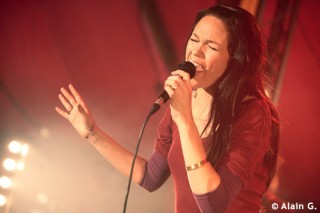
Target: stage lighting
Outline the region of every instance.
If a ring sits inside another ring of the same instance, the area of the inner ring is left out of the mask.
[[[4,206],[6,204],[7,200],[5,196],[1,194],[0,195],[0,206]]]
[[[22,144],[20,152],[23,157],[24,157],[28,154],[29,150],[29,145],[27,144]]]
[[[3,163],[4,168],[8,171],[14,171],[16,169],[17,165],[16,161],[10,158],[8,158],[4,160]]]
[[[21,161],[16,164],[16,168],[21,171],[24,170],[25,166],[24,167],[24,162]]]
[[[20,153],[22,145],[19,141],[14,140],[10,142],[8,146],[9,150],[13,153],[15,154]]]
[[[14,140],[10,142],[8,146],[9,151],[14,154],[19,154],[19,152],[22,156],[26,156],[28,153],[29,149],[29,145],[25,143],[22,143],[16,140]]]
[[[0,179],[0,187],[5,188],[3,189],[7,189],[11,187],[12,183],[11,179],[10,178],[6,176],[2,176]]]

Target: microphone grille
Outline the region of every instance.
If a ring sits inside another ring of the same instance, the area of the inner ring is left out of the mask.
[[[191,79],[192,78],[195,76],[196,72],[196,67],[192,63],[188,61],[185,61],[183,62],[178,65],[178,69],[185,71],[185,72],[189,73]]]

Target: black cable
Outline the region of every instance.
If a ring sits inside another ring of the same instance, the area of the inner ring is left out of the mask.
[[[156,101],[152,106],[150,112],[149,112],[147,117],[144,122],[139,135],[138,141],[135,152],[133,158],[130,172],[128,185],[127,188],[127,193],[125,199],[123,210],[123,213],[127,212],[126,211],[127,203],[131,185],[134,166],[137,155],[141,141],[144,130],[147,123],[150,117],[159,110],[162,105],[169,99],[169,96],[167,92],[163,91]],[[190,62],[187,61],[183,62],[178,65],[178,69],[182,70],[186,72],[190,75],[190,79],[194,77],[196,72],[196,67]]]
[[[129,178],[127,188],[127,190],[124,203],[123,209],[123,213],[127,212],[126,211],[128,199],[130,191],[134,166],[136,159],[139,148],[141,141],[144,130],[150,118],[160,107],[158,104],[153,104],[153,105],[147,117],[144,122],[140,131],[139,137],[138,140],[132,162]]]

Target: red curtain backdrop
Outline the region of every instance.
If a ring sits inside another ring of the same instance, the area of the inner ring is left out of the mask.
[[[73,83],[83,96],[100,126],[130,150],[134,150],[140,128],[147,113],[160,91],[158,71],[145,34],[138,1],[133,0],[119,1],[80,0],[76,1],[2,0],[0,6],[0,103],[1,158],[6,155],[5,151],[8,140],[15,137],[29,142],[31,146],[24,171],[14,174],[16,185],[13,189],[12,212],[27,212],[27,209],[41,209],[45,212],[121,212],[127,180],[115,171],[88,143],[75,133],[67,122],[56,114],[54,107],[59,104],[58,95],[60,87]],[[320,186],[318,179],[320,172],[318,163],[320,159],[320,129],[319,108],[320,74],[319,70],[320,46],[318,40],[320,34],[317,18],[320,1],[302,1],[287,64],[278,107],[280,113],[282,128],[281,148],[283,161],[279,174],[280,183],[277,195],[290,202],[306,203],[311,202],[318,203],[320,208],[319,196]],[[162,0],[156,2],[166,30],[180,58],[196,12],[211,5],[213,1],[203,0],[181,1]],[[158,191],[151,194],[136,186],[132,189],[128,205],[129,212],[173,212],[173,192],[171,179],[167,184]],[[147,159],[151,154],[157,125],[164,111],[163,109],[152,118],[146,130],[139,153]],[[47,197],[47,202],[39,203],[39,199],[44,193]]]

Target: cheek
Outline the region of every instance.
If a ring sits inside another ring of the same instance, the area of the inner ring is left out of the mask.
[[[212,66],[207,72],[205,76],[207,83],[212,84],[218,79],[222,76],[225,71],[226,70],[228,61],[226,57],[225,59],[221,60],[219,60],[215,63],[212,64]]]
[[[185,59],[186,61],[191,52],[190,50],[190,46],[188,42],[185,50]]]
[[[210,86],[216,82],[217,80],[221,75],[221,73],[219,72],[214,71],[216,70],[210,70],[212,71],[208,71],[204,77],[205,86],[207,87]]]
[[[212,66],[211,71],[215,73],[216,76],[220,77],[225,71],[228,65],[229,57],[229,55],[228,54],[224,54],[217,58],[213,59],[214,62],[213,62]]]
[[[213,75],[216,75],[218,79],[225,71],[227,66],[227,63],[221,63],[223,64],[218,64],[213,70],[214,74],[213,72]]]

